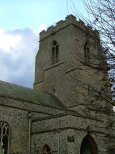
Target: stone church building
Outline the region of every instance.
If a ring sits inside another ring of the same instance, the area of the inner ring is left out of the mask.
[[[39,51],[36,56],[35,73],[35,80],[33,85],[33,89],[31,89],[0,81],[0,154],[115,154],[115,121],[112,106],[109,101],[111,97],[109,88],[105,84],[107,85],[107,73],[104,69],[105,65],[105,57],[101,51],[99,34],[96,30],[92,30],[91,26],[86,26],[81,20],[77,21],[73,15],[68,15],[64,21],[60,21],[54,26],[49,27],[47,30],[40,33],[40,40]]]

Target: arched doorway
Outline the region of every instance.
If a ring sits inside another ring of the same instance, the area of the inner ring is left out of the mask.
[[[42,154],[51,154],[51,152],[50,148],[47,144],[45,145],[44,146],[42,150]]]
[[[80,153],[81,154],[98,154],[98,151],[96,143],[92,136],[88,134],[88,135],[85,136],[81,144]]]

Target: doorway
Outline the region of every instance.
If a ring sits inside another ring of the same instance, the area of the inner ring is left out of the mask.
[[[85,136],[81,144],[80,153],[81,154],[98,154],[98,151],[96,143],[92,136],[88,134],[88,135]]]

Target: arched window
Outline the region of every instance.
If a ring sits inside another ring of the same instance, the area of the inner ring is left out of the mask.
[[[92,139],[94,138],[89,135],[86,135],[81,144],[80,153],[81,154],[98,154],[98,151],[96,143],[94,139]]]
[[[85,63],[89,65],[90,63],[90,52],[88,42],[86,42],[84,46],[84,51]]]
[[[45,145],[42,150],[42,154],[51,154],[51,151],[48,145]]]
[[[52,60],[52,64],[54,64],[58,62],[59,60],[59,50],[58,43],[55,41],[53,41],[52,48],[52,58],[51,56]]]
[[[3,154],[9,154],[9,140],[10,134],[9,125],[5,122],[0,122],[0,153]]]

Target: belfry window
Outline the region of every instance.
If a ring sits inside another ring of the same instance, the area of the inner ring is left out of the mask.
[[[85,63],[89,65],[90,63],[90,52],[89,47],[87,41],[84,46],[84,51]]]
[[[6,122],[0,122],[0,154],[9,154],[9,138],[10,136],[9,133],[10,135],[9,126]]]
[[[52,64],[58,63],[59,59],[59,49],[58,45],[56,41],[53,41],[52,48],[52,58],[51,56],[52,60]]]

